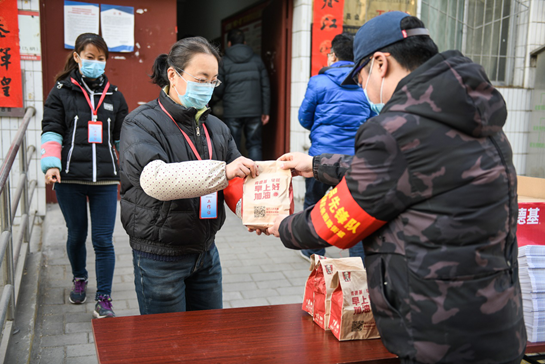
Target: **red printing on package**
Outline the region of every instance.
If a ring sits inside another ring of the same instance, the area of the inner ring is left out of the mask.
[[[321,264],[316,271],[315,282],[316,286],[315,290],[313,308],[314,309],[313,320],[323,329],[325,329],[325,320],[326,312],[325,308],[326,294],[327,296],[325,281],[323,271],[323,267]]]
[[[386,223],[371,216],[359,206],[350,193],[345,178],[317,203],[311,212],[312,222],[317,234],[324,240],[330,244],[342,249],[351,247],[376,230],[381,227]]]
[[[313,316],[314,308],[314,300],[315,288],[316,270],[313,270],[310,274],[307,280],[305,288],[304,297],[303,301],[302,306],[303,311],[307,312]]]

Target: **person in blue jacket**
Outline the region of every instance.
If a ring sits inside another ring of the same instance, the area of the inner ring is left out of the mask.
[[[304,99],[299,110],[299,121],[302,126],[310,131],[311,146],[309,150],[309,156],[315,156],[323,153],[354,154],[355,135],[360,126],[369,118],[375,115],[371,110],[367,99],[361,88],[353,85],[344,86],[340,85],[353,68],[353,40],[351,36],[339,33],[332,41],[331,51],[328,55],[328,66],[321,69],[318,74],[310,79]],[[306,189],[304,204],[305,209],[317,203],[325,194],[331,186],[318,181],[314,178],[305,179]],[[312,254],[325,255],[325,249],[309,250],[301,250],[301,256],[308,260]],[[361,242],[350,249],[350,256],[363,256],[363,248]]]

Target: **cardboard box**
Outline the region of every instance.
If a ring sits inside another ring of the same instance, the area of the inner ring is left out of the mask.
[[[530,177],[518,176],[518,210],[517,233],[518,246],[531,245],[545,245],[545,216],[545,188],[545,179]]]

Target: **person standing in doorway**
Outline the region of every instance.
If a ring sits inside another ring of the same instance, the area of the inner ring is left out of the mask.
[[[327,60],[328,66],[321,69],[318,74],[310,79],[304,99],[299,110],[299,121],[302,126],[310,131],[311,146],[309,150],[309,155],[314,156],[326,153],[354,155],[354,148],[355,136],[361,124],[376,114],[371,111],[367,98],[360,88],[355,85],[341,85],[354,66],[353,59],[353,39],[349,35],[339,34],[332,41],[332,46]],[[304,209],[316,204],[325,194],[332,184],[320,182],[313,177],[305,178],[306,191],[304,201]],[[306,249],[299,251],[302,257],[309,261],[312,254],[325,255],[325,248],[318,249]],[[350,256],[359,256],[363,258],[363,247],[361,242],[349,249]]]
[[[86,267],[86,242],[88,227],[87,205],[90,211],[92,230],[92,242],[96,257],[95,263],[97,286],[95,298],[97,302],[93,313],[96,318],[114,317],[111,295],[115,258],[112,238],[115,222],[117,203],[117,189],[119,182],[117,154],[114,145],[118,149],[121,126],[128,111],[125,99],[115,86],[111,85],[104,73],[109,48],[101,36],[92,33],[83,33],[76,39],[74,52],[69,55],[64,68],[56,77],[56,84],[45,101],[42,128],[41,165],[46,184],[54,183],[55,192],[68,229],[67,254],[71,265],[74,284],[69,296],[69,302],[76,304],[85,303],[88,278]]]
[[[239,29],[233,29],[228,34],[228,47],[220,65],[218,78],[222,80],[222,84],[215,91],[217,97],[223,99],[223,117],[233,136],[238,149],[241,150],[241,140],[243,130],[246,141],[245,147],[249,158],[255,161],[262,160],[262,134],[263,126],[269,122],[270,106],[270,91],[269,78],[264,64],[260,57],[253,52],[252,48],[245,44],[244,32]]]

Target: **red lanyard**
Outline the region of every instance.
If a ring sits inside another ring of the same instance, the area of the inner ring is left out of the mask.
[[[94,110],[93,109],[91,101],[87,93],[83,88],[75,79],[71,78],[71,82],[76,85],[79,86],[83,93],[90,107],[95,120],[92,121],[96,121],[97,112],[105,97],[108,89],[109,89],[110,84],[108,81],[103,91],[100,99],[98,104]]]
[[[163,106],[159,100],[158,101],[158,102],[161,108],[170,118],[173,122],[178,128],[185,138],[198,160],[202,160],[199,154],[194,145],[186,133],[182,130],[178,124],[174,119]],[[203,126],[206,137],[208,148],[210,159],[212,159],[212,147],[210,138],[209,134],[205,125],[203,123]]]

